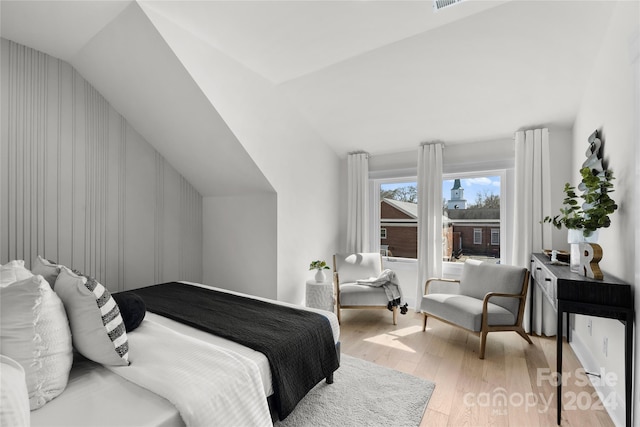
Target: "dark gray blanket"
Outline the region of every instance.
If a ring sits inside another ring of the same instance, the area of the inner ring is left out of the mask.
[[[265,354],[270,363],[276,408],[280,419],[286,418],[305,395],[321,380],[330,376],[339,367],[339,363],[331,327],[327,318],[316,313],[181,283],[173,282],[122,292],[138,294],[144,300],[147,310],[196,328],[236,342]]]

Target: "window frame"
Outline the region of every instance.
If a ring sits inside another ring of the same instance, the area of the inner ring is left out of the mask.
[[[378,177],[375,177],[370,174],[369,181],[369,198],[371,205],[369,208],[370,216],[369,226],[370,232],[370,236],[379,236],[381,227],[380,196],[380,189],[382,184],[395,184],[417,182],[417,174],[414,169],[412,172],[402,171],[391,172]],[[380,252],[380,239],[370,239],[370,252]],[[384,256],[384,258],[392,259],[413,261],[417,262],[417,259]]]
[[[500,235],[502,234],[500,229],[498,228],[491,228],[490,230],[491,234],[490,239],[490,245],[494,246],[499,245],[500,245]],[[497,242],[496,244],[495,241],[494,237],[497,233],[498,237]]]
[[[483,229],[481,228],[473,228],[473,244],[476,245],[482,245],[483,241]],[[478,240],[478,236],[479,234],[479,238]]]
[[[508,195],[508,189],[515,184],[507,182],[507,174],[512,181],[514,177],[512,173],[508,173],[510,167],[486,169],[469,165],[463,168],[467,170],[456,172],[445,172],[442,177],[443,181],[457,178],[464,179],[493,176],[500,176],[500,263],[505,265],[507,258],[507,253],[510,249],[507,237],[508,232],[507,213],[507,206],[513,204]],[[380,188],[382,184],[406,183],[417,182],[417,171],[413,169],[404,169],[370,173],[369,181],[370,219],[369,223],[370,236],[379,236],[380,224]],[[462,263],[443,260],[442,265],[443,277],[459,277],[462,271]],[[380,252],[380,239],[370,239],[370,251],[375,252]],[[413,262],[417,264],[417,259],[393,257],[383,257],[390,261]],[[443,199],[448,197],[442,194]]]
[[[443,173],[443,180],[450,180],[458,178],[465,179],[493,176],[500,176],[500,257],[499,262],[504,265],[507,259],[507,252],[510,251],[510,244],[508,247],[507,230],[507,208],[512,202],[508,197],[508,190],[513,184],[507,182],[508,168],[485,169],[480,167],[470,167],[465,171]],[[460,276],[462,272],[462,267],[463,263],[457,262],[443,261],[443,275],[448,276]],[[509,178],[514,179],[513,174],[509,174]]]

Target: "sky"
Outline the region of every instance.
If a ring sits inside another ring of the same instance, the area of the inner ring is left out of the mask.
[[[472,204],[475,202],[477,193],[483,194],[486,189],[488,194],[500,195],[500,176],[489,176],[487,177],[461,178],[461,186],[464,191],[464,197],[467,201],[467,204]],[[451,190],[454,184],[454,179],[443,180],[442,193],[443,191],[443,198],[448,200],[451,195]],[[380,186],[384,190],[397,188],[412,185],[416,186],[416,182],[407,182],[403,183],[383,184]]]

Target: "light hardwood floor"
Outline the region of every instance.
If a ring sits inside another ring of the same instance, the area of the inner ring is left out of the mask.
[[[497,332],[488,334],[485,360],[478,359],[479,338],[472,334],[430,318],[426,332],[422,332],[422,316],[412,311],[398,318],[398,325],[392,325],[391,314],[386,310],[343,310],[341,328],[342,353],[363,359],[433,381],[436,385],[420,426],[556,426],[556,388],[553,379],[556,361],[556,339],[532,336],[533,346],[529,344],[514,332]],[[601,404],[591,384],[582,385],[585,381],[576,381],[574,375],[577,371],[584,372],[570,347],[565,341],[563,352],[563,372],[572,374],[563,390],[562,426],[588,427],[615,426]],[[396,387],[402,384],[389,384],[389,393]],[[574,408],[570,408],[572,399]]]

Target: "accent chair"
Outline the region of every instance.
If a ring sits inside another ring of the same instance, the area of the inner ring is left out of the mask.
[[[461,280],[443,279],[429,279],[425,284],[425,289],[419,309],[423,314],[423,331],[426,330],[427,318],[431,317],[474,333],[480,336],[479,358],[484,360],[487,334],[491,332],[504,331],[515,331],[530,344],[532,343],[522,326],[529,279],[529,269],[513,266],[468,260],[464,264]]]
[[[334,283],[336,295],[336,312],[339,322],[341,322],[341,309],[387,309],[389,301],[383,288],[370,286],[356,283],[359,280],[368,279],[372,277],[378,277],[382,271],[382,258],[380,253],[354,253],[352,254],[334,254],[333,259]],[[397,318],[398,306],[393,306],[392,311],[393,324],[397,325]]]

